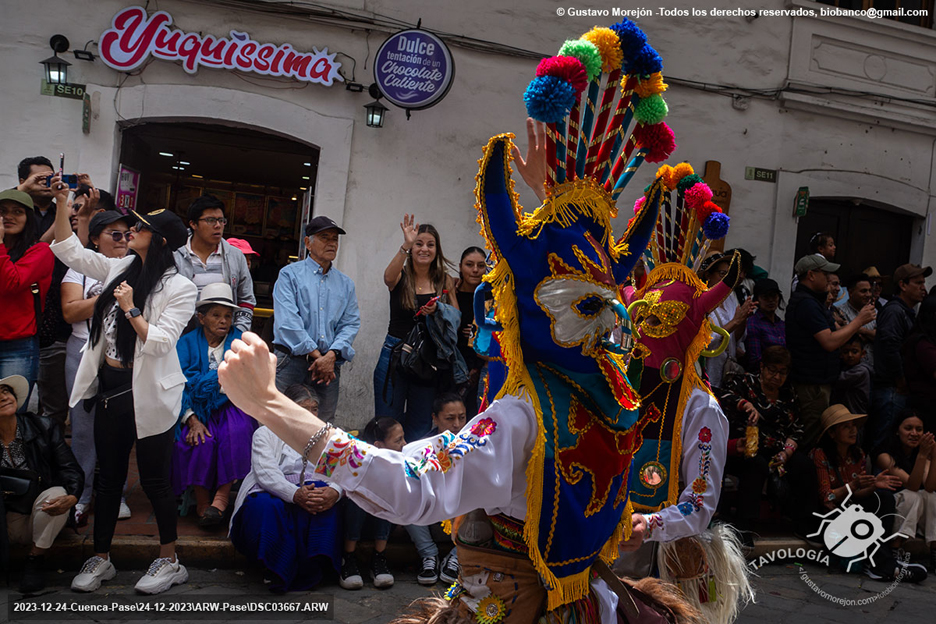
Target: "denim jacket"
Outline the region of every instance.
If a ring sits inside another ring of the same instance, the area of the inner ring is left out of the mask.
[[[461,315],[458,309],[453,306],[439,302],[435,313],[427,316],[426,325],[430,336],[436,346],[438,357],[452,363],[453,375],[453,380],[456,385],[468,382],[468,369],[463,357],[457,347],[457,336],[461,321]]]

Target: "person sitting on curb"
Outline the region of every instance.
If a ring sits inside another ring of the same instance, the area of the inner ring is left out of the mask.
[[[45,588],[45,555],[64,526],[83,488],[84,476],[70,448],[65,442],[59,427],[49,417],[30,414],[17,414],[17,410],[25,403],[29,390],[27,380],[18,374],[0,379],[0,478],[3,484],[3,507],[7,513],[0,515],[0,522],[6,523],[5,530],[0,531],[0,538],[12,543],[33,544],[24,566],[19,588],[23,594],[35,593]],[[7,562],[0,562],[8,570]]]

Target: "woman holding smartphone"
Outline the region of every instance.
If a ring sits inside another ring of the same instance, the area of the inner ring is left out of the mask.
[[[170,480],[175,427],[180,411],[182,393],[186,379],[180,368],[176,347],[177,340],[194,312],[198,290],[192,282],[178,274],[172,252],[187,241],[187,231],[181,219],[171,212],[161,210],[145,215],[134,213],[138,220],[131,232],[128,254],[123,258],[110,258],[83,247],[70,227],[67,211],[56,212],[52,252],[69,267],[90,278],[102,281],[104,286],[94,305],[88,344],[79,363],[69,405],[96,398],[94,436],[100,470],[95,486],[97,492],[94,531],[94,556],[87,560],[71,586],[76,591],[94,591],[117,574],[108,554],[118,516],[123,485],[126,478],[131,450],[135,443],[141,484],[152,504],[160,534],[159,556],[135,586],[140,593],[155,594],[187,581],[188,575],[175,553],[177,511]],[[69,189],[57,176],[51,181],[60,205],[64,204]]]
[[[432,407],[437,389],[437,382],[423,382],[410,378],[401,372],[390,370],[391,354],[394,347],[408,336],[420,317],[437,313],[440,305],[449,305],[458,309],[453,278],[447,272],[447,267],[452,265],[443,254],[438,231],[431,224],[416,224],[414,215],[405,214],[401,224],[404,240],[385,270],[384,281],[390,293],[390,318],[387,335],[374,373],[375,417],[392,417],[403,425],[406,437],[416,439],[423,437],[431,428]]]

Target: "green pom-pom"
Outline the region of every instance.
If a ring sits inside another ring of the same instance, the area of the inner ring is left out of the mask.
[[[649,97],[641,99],[634,109],[634,118],[638,121],[651,125],[659,123],[668,115],[668,106],[662,97],[658,93]]]
[[[678,192],[684,192],[693,186],[698,183],[704,183],[704,180],[697,174],[693,174],[685,176],[681,179],[677,186]]]
[[[585,67],[589,81],[593,80],[601,74],[602,64],[602,60],[601,55],[597,47],[593,43],[580,39],[578,40],[567,40],[563,45],[559,51],[558,56],[570,56],[579,59]]]

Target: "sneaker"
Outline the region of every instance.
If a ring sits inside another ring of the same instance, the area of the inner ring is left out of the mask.
[[[350,590],[357,590],[363,588],[363,579],[360,573],[356,555],[353,553],[344,553],[342,557],[342,564],[339,576],[339,584],[343,589]]]
[[[136,591],[145,594],[158,594],[170,589],[173,585],[187,582],[188,576],[186,568],[181,564],[177,555],[175,563],[168,558],[156,558],[147,571],[135,586]]]
[[[88,522],[89,509],[87,504],[77,503],[74,508],[75,510],[75,525],[78,529],[86,526]]]
[[[903,581],[906,581],[912,583],[919,583],[926,579],[928,575],[926,568],[920,564],[908,563],[898,559],[897,564],[897,575],[901,576]]]
[[[126,500],[122,498],[120,504],[118,516],[118,520],[123,520],[131,518],[131,511],[129,507],[126,502]]]
[[[439,577],[438,571],[438,561],[437,557],[422,557],[422,568],[417,577],[417,582],[422,585],[432,585],[436,583]]]
[[[457,548],[454,546],[447,556],[443,561],[442,568],[439,575],[441,580],[447,584],[451,584],[457,581],[460,571],[460,566],[458,561]]]
[[[93,592],[100,588],[102,581],[112,580],[115,577],[117,572],[115,567],[110,561],[95,555],[88,559],[82,567],[80,573],[72,580],[71,589],[75,591],[88,592]]]
[[[19,591],[24,594],[30,594],[38,592],[46,587],[44,557],[43,555],[29,555],[26,560],[20,582]]]
[[[389,569],[385,554],[382,552],[375,552],[372,562],[371,571],[375,588],[388,588],[393,586],[394,582],[394,578]]]

